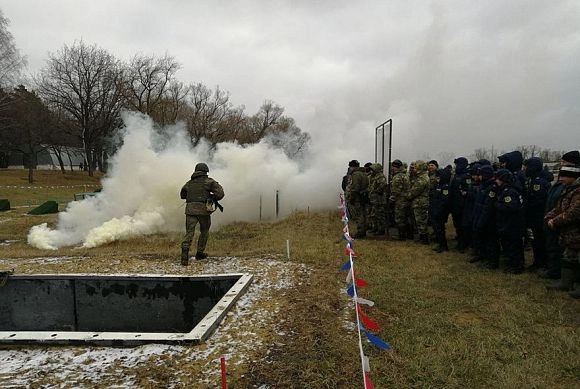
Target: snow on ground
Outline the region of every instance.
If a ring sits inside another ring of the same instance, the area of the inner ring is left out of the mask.
[[[13,267],[23,263],[41,265],[45,264],[68,263],[82,260],[89,259],[89,257],[77,256],[62,256],[60,257],[37,257],[26,259],[19,258],[11,259],[0,259],[0,265],[12,266]]]
[[[229,367],[259,362],[249,358],[261,349],[267,355],[266,344],[260,335],[266,331],[281,339],[284,334],[275,327],[284,321],[280,306],[273,296],[283,294],[300,284],[310,271],[305,265],[282,260],[283,256],[273,256],[269,258],[241,259],[235,257],[215,258],[204,261],[196,261],[196,265],[204,264],[202,274],[229,273],[250,273],[254,275],[254,279],[248,290],[240,298],[213,335],[203,344],[195,346],[152,344],[131,348],[79,347],[46,347],[36,346],[0,348],[0,388],[28,387],[32,385],[44,388],[82,387],[91,386],[109,379],[124,388],[136,386],[135,375],[130,370],[153,358],[174,357],[201,368],[203,372],[195,381],[213,387],[220,378],[220,356],[225,355]],[[44,262],[79,260],[73,257],[44,258]],[[179,377],[175,377],[174,386],[179,385]],[[29,261],[36,261],[40,259],[34,258]]]

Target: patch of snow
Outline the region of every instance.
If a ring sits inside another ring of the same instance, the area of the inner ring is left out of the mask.
[[[266,329],[269,333],[284,338],[284,333],[277,327],[284,321],[279,318],[279,303],[272,301],[274,292],[291,288],[301,283],[301,278],[311,273],[306,265],[278,259],[282,256],[258,259],[241,259],[234,257],[218,258],[195,262],[203,267],[202,274],[250,272],[255,277],[247,291],[240,298],[211,337],[204,344],[189,346],[153,344],[130,348],[80,347],[43,348],[39,345],[26,348],[0,349],[0,388],[27,387],[42,381],[42,388],[80,387],[95,385],[106,379],[113,379],[119,388],[133,387],[137,386],[136,378],[129,370],[151,359],[160,357],[179,358],[187,363],[199,366],[203,373],[195,381],[213,388],[220,379],[220,357],[224,354],[229,367],[259,362],[249,357],[258,350],[263,350],[268,346],[257,331]],[[44,262],[81,260],[85,257],[51,257],[30,259]],[[179,375],[175,375],[172,383],[163,383],[171,387],[180,387]],[[177,372],[185,377],[190,374],[185,370]]]

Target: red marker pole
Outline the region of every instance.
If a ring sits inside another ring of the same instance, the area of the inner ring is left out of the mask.
[[[222,389],[227,389],[226,369],[226,367],[225,357],[221,356],[220,360],[221,368],[222,385]]]

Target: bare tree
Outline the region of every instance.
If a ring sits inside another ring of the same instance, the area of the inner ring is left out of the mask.
[[[159,122],[160,111],[162,111],[162,106],[167,104],[168,99],[171,87],[176,92],[175,88],[180,89],[178,83],[173,83],[175,74],[180,67],[173,57],[166,54],[162,57],[148,56],[140,54],[133,57],[131,61],[125,66],[124,79],[120,87],[126,106],[151,116],[155,122]]]
[[[190,85],[188,99],[188,108],[185,114],[187,127],[193,146],[197,146],[203,137],[215,145],[218,138],[223,138],[223,134],[227,131],[226,123],[234,110],[229,98],[229,93],[218,88],[214,91],[199,83],[194,85]]]
[[[89,175],[92,176],[98,161],[102,166],[103,142],[119,124],[119,113],[121,106],[121,95],[118,86],[121,81],[122,74],[118,61],[106,51],[95,46],[89,46],[81,41],[70,46],[66,46],[56,54],[50,54],[46,66],[41,72],[37,82],[41,96],[47,101],[52,108],[66,112],[78,132],[83,144],[87,160]]]
[[[159,104],[156,111],[156,115],[155,119],[159,125],[164,126],[170,124],[174,124],[182,117],[184,117],[185,113],[186,99],[190,89],[182,83],[177,81],[172,81],[163,99]]]
[[[26,65],[26,61],[25,57],[21,56],[19,51],[16,46],[12,35],[8,30],[9,20],[3,16],[1,9],[0,12],[0,87],[5,87],[13,85],[17,82],[22,70]]]
[[[0,142],[7,146],[12,150],[22,153],[24,157],[24,164],[28,169],[28,180],[30,184],[34,181],[33,172],[37,165],[37,155],[41,152],[49,147],[54,123],[51,113],[39,97],[33,92],[27,90],[24,86],[20,85],[9,94],[9,101],[6,124],[0,131]]]
[[[250,119],[251,130],[254,136],[254,142],[257,142],[265,136],[269,130],[277,125],[284,112],[284,108],[270,100],[266,100],[260,108],[257,114]]]

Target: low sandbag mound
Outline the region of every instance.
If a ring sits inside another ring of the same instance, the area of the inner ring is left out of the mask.
[[[11,209],[9,200],[5,199],[0,199],[0,211],[7,211]]]
[[[33,215],[41,215],[45,214],[58,213],[58,203],[55,201],[47,201],[36,208],[27,213]]]

